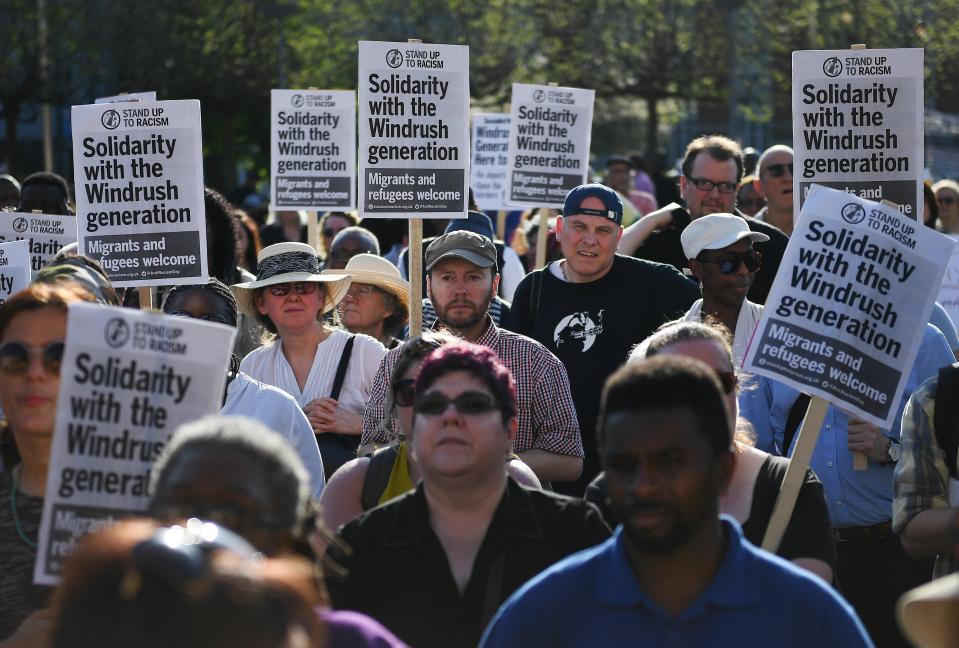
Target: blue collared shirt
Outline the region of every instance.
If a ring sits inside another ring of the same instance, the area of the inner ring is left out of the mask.
[[[821,646],[859,647],[873,645],[851,607],[820,580],[745,541],[733,519],[722,516],[728,546],[713,580],[702,594],[675,619],[663,610],[640,588],[627,558],[623,526],[618,527],[614,537],[597,547],[570,556],[528,582],[502,606],[488,628],[480,644],[482,648],[551,646],[556,648],[580,646],[742,646],[775,645],[779,648]]]
[[[866,471],[854,471],[852,454],[847,445],[848,416],[837,408],[830,406],[809,466],[822,482],[832,525],[837,527],[868,526],[890,521],[892,513],[893,464],[885,465],[869,460]],[[884,432],[890,439],[899,440],[903,409],[912,392],[924,381],[937,373],[938,369],[952,363],[955,359],[942,334],[933,325],[927,325],[915,360],[898,407],[893,428]],[[775,444],[781,449],[784,439],[785,421],[799,392],[776,381],[766,381],[765,392],[771,396],[769,419]]]

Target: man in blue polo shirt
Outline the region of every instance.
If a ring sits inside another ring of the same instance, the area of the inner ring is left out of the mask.
[[[624,522],[608,542],[564,559],[526,584],[505,603],[488,628],[480,646],[699,646],[872,646],[852,609],[823,582],[746,542],[735,522],[718,514],[719,496],[728,485],[736,461],[717,376],[703,364],[691,359],[665,356],[620,369],[608,381],[603,392],[598,429],[601,457],[606,473],[610,505]]]

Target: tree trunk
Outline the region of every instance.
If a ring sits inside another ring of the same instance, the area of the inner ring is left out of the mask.
[[[651,164],[655,161],[658,150],[658,130],[659,126],[658,109],[658,97],[654,96],[647,96],[645,99],[647,107],[647,120],[645,156],[647,164]]]
[[[17,133],[20,109],[20,102],[12,103],[8,101],[4,101],[4,109],[3,113],[5,122],[5,146],[4,159],[7,169],[10,174],[14,174],[16,165]]]

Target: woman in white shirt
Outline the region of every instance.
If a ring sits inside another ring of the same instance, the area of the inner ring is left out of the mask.
[[[333,309],[347,293],[351,280],[348,274],[320,274],[319,262],[312,247],[301,243],[280,243],[264,248],[258,257],[256,281],[233,285],[240,311],[253,314],[265,329],[276,336],[273,341],[252,352],[241,363],[239,370],[262,382],[277,387],[290,394],[304,410],[317,437],[327,476],[354,456],[362,429],[362,415],[369,397],[372,380],[386,351],[382,344],[371,337],[334,328],[323,321],[323,315]]]

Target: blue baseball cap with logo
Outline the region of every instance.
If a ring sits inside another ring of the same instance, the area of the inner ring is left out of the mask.
[[[606,218],[620,225],[622,224],[624,207],[622,201],[617,192],[602,184],[592,183],[578,186],[571,190],[567,195],[564,203],[563,216],[567,217],[575,215],[588,215]],[[582,203],[589,198],[597,198],[603,203],[603,209],[589,208],[582,207]]]

